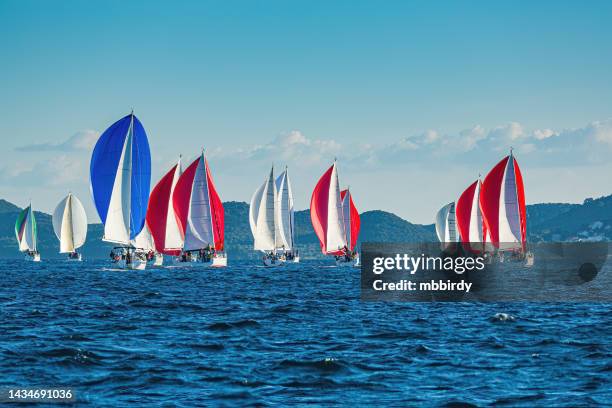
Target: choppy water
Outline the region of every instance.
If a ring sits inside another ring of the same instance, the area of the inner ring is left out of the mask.
[[[361,406],[365,405],[482,406],[591,406],[612,404],[612,304],[452,304],[364,303],[359,300],[359,272],[310,263],[276,269],[265,269],[235,262],[223,270],[153,269],[142,271],[104,270],[105,262],[74,264],[48,261],[37,265],[20,261],[0,262],[0,386],[73,386],[82,405],[115,406],[174,403],[178,406],[313,403]],[[515,318],[504,320],[497,313],[507,313]]]

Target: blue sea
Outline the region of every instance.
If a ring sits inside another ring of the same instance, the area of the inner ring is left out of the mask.
[[[221,270],[162,268],[139,271],[111,270],[105,262],[71,263],[51,260],[36,264],[19,261],[0,261],[0,387],[69,387],[75,390],[79,406],[116,406],[139,405],[168,406],[286,406],[292,404],[347,406],[430,406],[437,407],[486,406],[532,407],[541,406],[603,406],[612,404],[612,304],[532,304],[404,303],[360,302],[359,270],[332,267],[320,261],[269,269],[230,260],[230,267]]]

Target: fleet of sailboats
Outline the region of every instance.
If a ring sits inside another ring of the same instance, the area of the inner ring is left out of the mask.
[[[533,263],[533,255],[528,251],[526,236],[527,219],[526,214],[524,185],[521,170],[512,151],[496,165],[492,168],[483,181],[479,179],[471,184],[460,196],[456,203],[447,204],[438,213],[436,217],[436,228],[439,240],[444,243],[452,242],[457,238],[462,244],[463,248],[473,253],[480,253],[503,260],[507,254],[516,259],[525,259],[529,265]],[[454,205],[454,218],[452,213],[451,205]]]
[[[85,210],[80,200],[70,192],[57,206],[52,216],[53,229],[60,243],[60,253],[68,254],[67,259],[71,261],[82,261],[82,255],[77,250],[84,244],[86,240],[88,224]]]
[[[334,256],[337,266],[359,265],[359,255],[355,250],[360,228],[360,220],[351,195],[348,189],[341,192],[338,177],[337,164],[335,160],[331,167],[321,177],[313,190],[310,207],[310,213],[312,225],[320,242],[322,254]]]
[[[214,267],[226,267],[224,208],[214,183],[204,151],[183,170],[180,158],[150,191],[151,171],[151,155],[144,126],[132,112],[111,125],[99,138],[93,150],[90,166],[90,186],[95,207],[104,226],[103,240],[116,245],[111,254],[111,261],[120,268],[145,269],[148,262],[161,267],[165,255],[171,257],[175,265],[206,265]],[[444,248],[459,242],[466,251],[504,258],[504,253],[533,263],[533,257],[527,247],[525,193],[521,170],[512,151],[493,167],[482,181],[478,179],[468,186],[457,200],[444,205],[436,214],[435,225],[437,235]],[[253,249],[263,253],[262,259],[265,266],[274,266],[301,260],[296,246],[293,191],[287,168],[276,178],[273,165],[268,175],[252,196],[249,208],[249,222],[253,238]],[[349,189],[340,190],[337,164],[335,160],[318,181],[312,193],[310,207],[311,222],[320,243],[322,253],[334,257],[337,265],[360,265],[357,245],[360,228],[360,217]],[[82,255],[77,251],[85,242],[87,234],[87,217],[81,201],[70,193],[59,202],[52,217],[54,231],[60,243],[60,253],[68,254],[67,260],[82,261]],[[37,247],[37,225],[31,204],[20,212],[15,225],[15,231],[20,250],[29,261],[41,261]]]
[[[274,179],[274,168],[272,167],[268,177],[260,187],[256,190],[251,199],[249,209],[249,222],[254,241],[254,249],[263,252],[262,260],[265,266],[276,266],[288,261],[295,263],[299,262],[299,253],[295,247],[294,219],[293,195],[287,168],[278,178]]]

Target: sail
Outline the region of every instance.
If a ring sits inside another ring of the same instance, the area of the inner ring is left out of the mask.
[[[52,220],[54,231],[60,243],[60,253],[73,253],[85,243],[88,228],[86,212],[82,204],[78,198],[70,193],[58,204],[52,216]]]
[[[90,165],[90,185],[97,212],[104,225],[104,233],[103,240],[126,245],[139,234],[144,226],[150,187],[151,167],[151,159],[149,146],[146,133],[141,123],[134,115],[130,114],[111,125],[99,138],[93,152]]]
[[[483,219],[479,201],[480,192],[482,183],[479,179],[473,183],[464,191],[456,202],[455,211],[457,229],[459,232],[461,242],[465,245],[466,249],[476,252],[481,252],[484,248],[484,243],[489,241],[487,239],[488,234]],[[482,245],[472,245],[476,243],[482,243]]]
[[[294,246],[294,203],[292,190],[287,168],[277,178],[275,183],[276,187],[277,195],[275,208],[277,213],[276,218],[277,222],[276,228],[277,248],[282,248],[286,250],[291,250]]]
[[[270,172],[269,176],[262,186],[256,191],[252,199],[257,201],[251,203],[250,214],[251,223],[255,223],[251,226],[253,234],[254,240],[254,249],[262,251],[274,251],[276,248],[276,225],[275,221],[276,213],[275,209],[276,195],[277,197],[273,169]]]
[[[445,243],[458,242],[458,237],[455,218],[455,202],[451,202],[440,209],[437,214],[435,226],[437,235],[440,242]]]
[[[360,229],[360,219],[359,214],[353,202],[352,195],[348,189],[341,191],[342,206],[343,210],[343,216],[346,233],[347,234],[346,239],[350,251],[353,251],[357,242]]]
[[[155,251],[155,243],[152,235],[146,223],[145,226],[142,230],[137,236],[134,240],[132,240],[131,244],[134,248],[141,249],[145,251]]]
[[[312,225],[320,242],[323,254],[338,255],[345,253],[344,248],[347,246],[346,235],[344,228],[342,205],[340,194],[336,164],[335,162],[322,176],[315,187],[311,199],[310,212]]]
[[[183,239],[172,203],[172,197],[177,183],[182,173],[181,160],[179,159],[178,163],[171,168],[169,172],[165,174],[153,189],[150,196],[149,201],[146,219],[146,223],[153,237],[157,252],[169,255],[179,255],[183,246]]]
[[[30,206],[22,210],[17,219],[15,226],[15,231],[18,243],[19,243],[19,250],[23,252],[28,251],[36,251],[37,245],[37,225],[35,217],[30,204]]]
[[[190,251],[205,248],[209,245],[217,250],[222,250],[224,246],[224,209],[215,188],[206,159],[203,154],[192,163],[179,178],[173,193],[173,207],[177,217],[179,228],[184,239],[183,250]]]
[[[224,251],[224,209],[222,201],[216,189],[209,166],[208,162],[205,157],[204,161],[206,172],[206,178],[208,186],[213,227],[214,247],[217,251]]]
[[[504,250],[525,249],[526,241],[526,213],[524,187],[521,172],[515,157],[511,154],[499,162],[487,175],[484,179],[480,199],[484,220],[491,237],[491,241],[494,246]]]

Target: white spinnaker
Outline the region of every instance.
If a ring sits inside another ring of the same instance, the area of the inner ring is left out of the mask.
[[[210,203],[210,199],[206,174],[204,158],[201,155],[193,182],[189,206],[189,211],[187,220],[187,224],[183,249],[187,251],[197,250],[209,246],[214,247],[213,230]]]
[[[184,244],[183,239],[177,220],[172,201],[174,190],[182,171],[181,159],[179,159],[173,177],[168,206],[166,220],[165,245],[164,249],[171,250],[182,249]]]
[[[52,218],[54,231],[60,242],[60,253],[68,253],[73,252],[84,244],[86,239],[88,225],[86,213],[82,204],[78,198],[70,194],[59,203],[54,212]]]
[[[499,237],[500,249],[518,249],[522,248],[521,239],[521,225],[520,221],[518,197],[515,174],[514,164],[514,160],[511,155],[507,162],[502,181],[502,185],[500,190],[499,211]]]
[[[103,241],[112,242],[126,245],[130,245],[131,187],[132,162],[133,122],[133,116],[132,118],[124,144],[112,190],[111,197],[105,224]]]
[[[151,233],[148,227],[145,222],[145,225],[140,233],[136,237],[132,242],[132,246],[135,248],[140,249],[147,251],[155,251],[155,246],[154,241]]]
[[[277,248],[282,248],[286,250],[291,250],[294,245],[294,208],[292,191],[287,169],[278,176],[275,183],[277,192],[276,209],[276,231]]]
[[[249,222],[253,238],[255,238],[257,229],[257,220],[259,212],[259,208],[262,198],[263,193],[267,183],[265,181],[255,192],[252,197],[250,202],[249,211]]]
[[[256,221],[256,225],[254,237],[254,249],[264,251],[273,251],[276,249],[275,228],[275,218],[276,214],[275,210],[276,190],[274,180],[273,169],[272,169],[266,182],[265,182],[260,201]]]
[[[455,214],[455,203],[453,202],[446,205],[439,210],[436,216],[436,232],[439,240],[444,243],[453,242],[458,242],[458,234],[456,229]]]
[[[327,239],[326,252],[332,252],[337,251],[347,246],[346,235],[344,224],[342,202],[340,195],[340,193],[336,163],[334,163],[330,180],[328,199]]]
[[[36,237],[34,232],[33,217],[33,212],[30,204],[30,206],[26,218],[23,236],[19,246],[21,251],[36,251]]]
[[[469,229],[469,242],[483,242],[483,219],[481,211],[479,202],[480,190],[481,186],[479,181],[476,185],[472,202]]]

